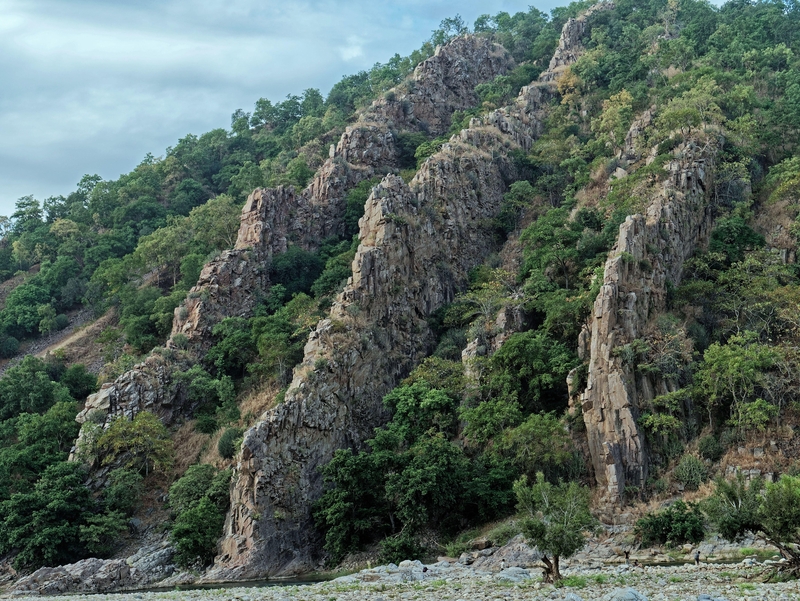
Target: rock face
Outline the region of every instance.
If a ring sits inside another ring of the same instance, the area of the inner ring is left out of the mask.
[[[648,453],[645,438],[637,422],[641,400],[651,399],[662,391],[655,391],[652,382],[645,377],[636,378],[631,368],[615,350],[641,336],[654,316],[666,308],[667,283],[677,286],[681,280],[683,265],[697,247],[707,239],[712,222],[711,211],[707,198],[712,186],[714,150],[689,142],[676,149],[668,168],[668,177],[643,214],[630,215],[620,227],[618,240],[606,263],[602,288],[594,304],[590,329],[583,332],[580,343],[582,355],[588,355],[589,369],[587,386],[580,398],[596,480],[604,488],[610,500],[618,500],[626,485],[640,486],[647,479]]]
[[[303,361],[296,369],[283,403],[262,416],[261,421],[245,434],[220,556],[213,574],[217,579],[271,576],[302,572],[319,567],[318,538],[311,519],[310,506],[322,493],[320,467],[328,462],[338,448],[358,448],[387,417],[380,398],[428,354],[433,339],[425,319],[464,288],[468,272],[496,248],[490,220],[498,214],[503,194],[516,175],[509,151],[529,147],[540,131],[540,112],[554,87],[543,80],[524,88],[514,103],[482,119],[473,119],[470,128],[451,138],[441,151],[428,159],[408,186],[398,176],[388,175],[367,199],[365,215],[360,222],[359,245],[348,284],[308,340]]]
[[[589,19],[593,14],[615,7],[612,2],[601,2],[589,8],[577,18],[570,18],[563,27],[560,39],[557,47],[547,69],[540,78],[542,81],[549,82],[557,80],[568,67],[575,63],[584,48],[583,41]]]
[[[502,47],[482,37],[462,36],[437,49],[434,55],[417,66],[410,80],[393,89],[362,113],[354,125],[347,128],[309,185],[301,192],[281,187],[274,190],[255,190],[242,210],[241,226],[236,246],[205,267],[184,306],[176,309],[172,335],[181,333],[193,341],[208,341],[211,327],[223,317],[248,314],[254,305],[257,291],[264,291],[268,286],[268,267],[273,254],[284,252],[290,242],[314,250],[323,239],[344,234],[343,219],[347,192],[362,181],[400,168],[397,141],[398,131],[422,131],[437,135],[447,131],[453,111],[467,109],[479,103],[474,87],[505,73],[514,66],[513,59]]]
[[[307,188],[299,193],[292,188],[258,189],[251,194],[242,210],[240,229],[235,247],[222,253],[203,268],[198,281],[175,312],[171,337],[166,346],[172,351],[187,345],[197,355],[211,347],[213,326],[226,317],[245,317],[250,315],[260,296],[269,289],[269,266],[274,255],[285,252],[289,244],[296,244],[306,249],[314,249],[326,237],[342,234],[346,193],[361,181],[395,170],[398,166],[397,131],[425,131],[436,135],[448,130],[452,113],[476,105],[475,86],[507,72],[515,62],[502,47],[483,37],[462,36],[437,49],[435,55],[418,65],[409,81],[396,88],[361,114],[355,124],[347,128]],[[171,376],[183,366],[166,363],[152,356],[102,389],[97,399],[89,400],[94,408],[107,407],[110,414],[121,413],[130,415],[141,409],[155,411],[166,423],[189,410],[183,405],[181,390]]]

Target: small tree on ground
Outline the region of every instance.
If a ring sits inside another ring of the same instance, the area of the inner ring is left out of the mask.
[[[536,482],[528,487],[526,475],[515,482],[514,489],[518,502],[518,508],[524,515],[522,528],[527,540],[534,543],[543,554],[544,578],[545,582],[558,582],[562,578],[559,567],[560,559],[570,557],[584,546],[587,531],[594,531],[599,524],[589,510],[590,490],[574,482],[560,482],[554,485],[546,481],[543,474],[539,471]]]
[[[747,483],[740,472],[733,481],[717,480],[715,493],[704,503],[703,508],[709,519],[724,537],[736,541],[749,532],[776,547],[787,562],[778,566],[778,570],[789,573],[797,577],[800,573],[800,478],[784,475],[776,482],[765,482],[759,477]]]

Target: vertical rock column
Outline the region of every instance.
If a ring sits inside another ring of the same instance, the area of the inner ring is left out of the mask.
[[[620,227],[618,240],[606,262],[603,285],[593,307],[589,348],[589,370],[587,387],[580,397],[596,479],[610,501],[618,501],[626,485],[639,486],[646,481],[648,470],[647,442],[638,422],[641,400],[651,397],[653,388],[647,381],[636,381],[630,367],[614,352],[643,334],[648,324],[658,313],[665,310],[667,282],[677,286],[680,282],[684,263],[707,238],[712,221],[708,198],[715,151],[689,142],[679,147],[668,167],[669,175],[661,188],[657,190],[645,213],[629,216]]]

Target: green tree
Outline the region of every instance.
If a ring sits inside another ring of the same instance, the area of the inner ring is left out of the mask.
[[[83,467],[79,464],[63,462],[48,467],[32,492],[14,494],[10,499],[0,504],[0,515],[4,516],[0,524],[0,553],[16,552],[14,563],[19,567],[37,568],[43,565],[52,566],[72,562],[86,555],[80,537],[80,526],[85,523],[87,509],[92,507],[93,503],[90,491],[83,485],[86,475]]]
[[[589,511],[590,491],[575,482],[560,482],[557,486],[547,482],[542,473],[538,473],[536,481],[532,486],[528,486],[526,475],[514,482],[514,489],[518,502],[518,509],[525,515],[522,527],[527,540],[536,545],[543,554],[545,581],[550,582],[558,582],[562,578],[559,566],[560,558],[568,558],[584,546],[587,531],[594,531],[599,523]]]
[[[717,408],[729,406],[731,416],[740,427],[746,426],[745,412],[748,407],[748,401],[753,400],[758,389],[768,386],[765,375],[781,358],[779,351],[773,347],[759,343],[756,335],[751,332],[745,332],[729,339],[727,344],[714,343],[704,352],[702,364],[695,377],[696,387],[705,400],[711,425],[713,425],[713,413]]]
[[[97,442],[98,453],[103,457],[102,464],[107,465],[121,461],[126,468],[149,474],[151,470],[165,472],[173,463],[173,447],[168,431],[155,414],[147,411],[141,411],[131,420],[123,416],[114,419],[109,427],[100,437]]]
[[[195,506],[179,514],[172,527],[171,535],[177,551],[175,558],[177,563],[182,566],[188,566],[199,561],[202,565],[206,565],[212,561],[216,553],[216,544],[221,534],[224,521],[224,515],[212,502],[208,497],[203,497]]]

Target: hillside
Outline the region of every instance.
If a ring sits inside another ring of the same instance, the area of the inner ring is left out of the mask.
[[[591,488],[592,512],[606,524],[638,524],[635,545],[651,542],[645,524],[657,504],[723,494],[711,477],[744,475],[742,491],[800,490],[794,426],[800,422],[797,313],[800,285],[796,269],[800,124],[800,8],[782,2],[733,0],[718,8],[696,0],[573,3],[554,12],[484,15],[470,32],[458,18],[448,20],[419,51],[341,80],[324,99],[317,89],[232,114],[232,128],[188,137],[114,182],[87,175],[67,197],[19,200],[1,242],[0,354],[15,359],[0,380],[0,551],[22,571],[88,557],[139,557],[138,585],[159,580],[177,566],[203,569],[206,580],[236,580],[312,572],[366,551],[391,561],[457,550],[476,528],[516,515],[527,482],[575,482]],[[91,310],[98,320],[41,359],[20,354]],[[752,521],[733,529],[721,522],[711,499],[696,509],[700,530],[738,536],[762,527]],[[794,546],[779,547],[787,558],[799,559]]]

